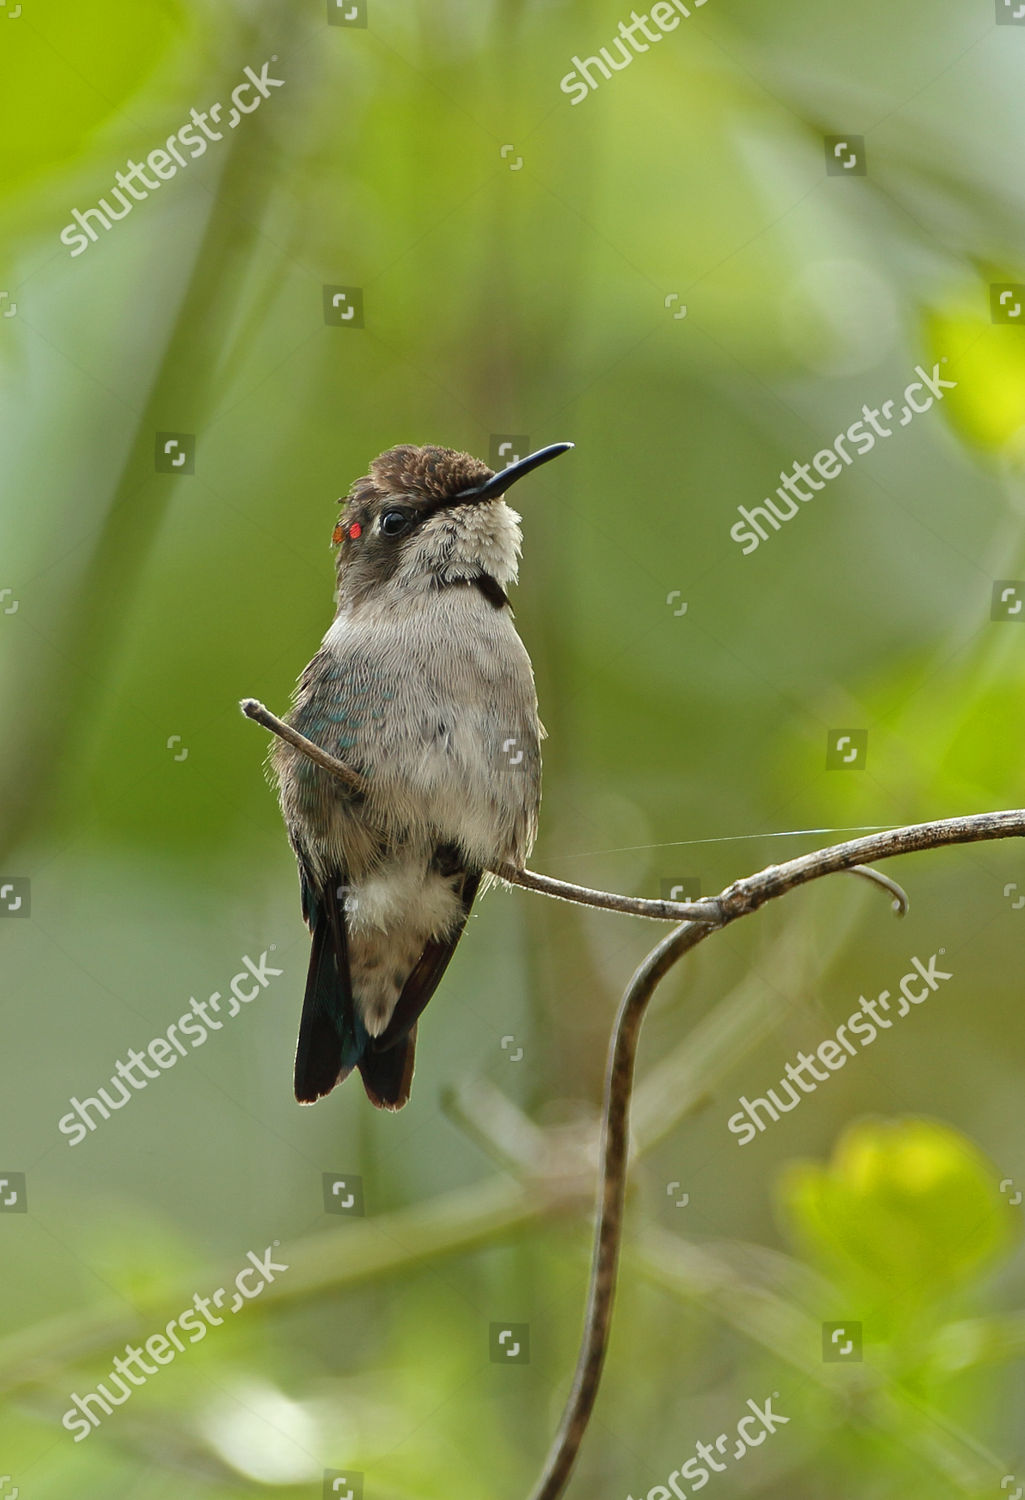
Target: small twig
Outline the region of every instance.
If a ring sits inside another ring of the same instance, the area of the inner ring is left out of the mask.
[[[259,701],[251,698],[241,700],[240,705],[243,714],[266,728],[298,750],[319,766],[333,775],[350,791],[365,794],[367,790],[367,783],[363,777],[333,757],[272,713]]]
[[[902,886],[890,877],[865,865],[855,865],[850,867],[847,873],[859,876],[889,892],[893,897],[893,909],[898,918],[906,916],[910,907],[910,898]]]
[[[689,920],[713,926],[721,925],[723,914],[719,901],[714,898],[688,903],[632,897],[597,890],[560,881],[548,876],[505,864],[496,864],[492,873],[508,883],[562,900],[617,912],[676,922]]]

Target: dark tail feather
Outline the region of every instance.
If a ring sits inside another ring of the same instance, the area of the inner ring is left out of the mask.
[[[479,871],[463,872],[460,890],[462,909],[460,920],[445,940],[428,942],[407,980],[388,1025],[380,1036],[368,1039],[359,1067],[368,1096],[377,1107],[398,1110],[408,1101],[413,1076],[417,1020],[438,986],[461,935],[481,879]]]
[[[442,869],[440,860],[449,851],[446,845],[435,856],[442,873],[462,876],[457,889],[463,906],[459,921],[446,939],[427,943],[405,984],[385,1032],[375,1038],[369,1038],[353,999],[344,906],[340,897],[341,874],[317,890],[302,867],[303,911],[314,933],[295,1063],[295,1092],[298,1102],[311,1103],[328,1093],[358,1065],[368,1098],[376,1107],[396,1111],[408,1101],[414,1069],[417,1020],[438,986],[462,932],[482,876],[479,871],[459,871],[457,863]]]
[[[381,1035],[370,1040],[369,1048],[380,1053],[388,1053],[413,1028],[437,988],[460,939],[482,877],[479,871],[468,871],[463,874],[460,896],[462,908],[461,916],[450,934],[444,940],[428,942],[408,978],[387,1026]]]
[[[338,899],[336,882],[331,882],[310,904],[313,921],[313,937],[309,969],[296,1053],[294,1081],[296,1099],[302,1103],[311,1103],[330,1092],[351,1070],[360,1049],[354,1030],[354,1018],[344,913]]]
[[[400,1043],[382,1052],[366,1049],[358,1064],[368,1098],[378,1108],[397,1110],[403,1107],[409,1098],[414,1068],[416,1029],[415,1023]]]

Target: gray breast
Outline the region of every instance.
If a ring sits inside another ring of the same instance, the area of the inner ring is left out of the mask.
[[[531,664],[507,610],[498,610],[474,589],[448,588],[403,608],[369,609],[338,617],[324,639],[325,669],[333,679],[332,692],[344,719],[334,738],[339,756],[367,771],[371,786],[362,814],[396,841],[427,845],[437,839],[457,844],[471,862],[485,868],[497,859],[523,862],[533,841],[540,793],[540,731]],[[345,829],[339,824],[331,833],[344,841]]]

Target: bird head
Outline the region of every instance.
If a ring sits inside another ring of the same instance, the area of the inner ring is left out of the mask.
[[[471,455],[442,447],[401,445],[383,453],[371,462],[369,473],[355,481],[344,501],[333,539],[337,546],[338,606],[352,606],[382,590],[423,592],[473,578],[501,591],[515,580],[521,540],[518,515],[504,501],[506,491],[524,475],[574,446],[564,442],[542,449],[496,473]]]

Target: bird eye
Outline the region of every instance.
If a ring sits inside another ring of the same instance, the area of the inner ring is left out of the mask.
[[[391,537],[395,537],[407,530],[410,524],[410,519],[407,513],[399,510],[390,510],[382,515],[380,523],[380,530],[382,534]]]

